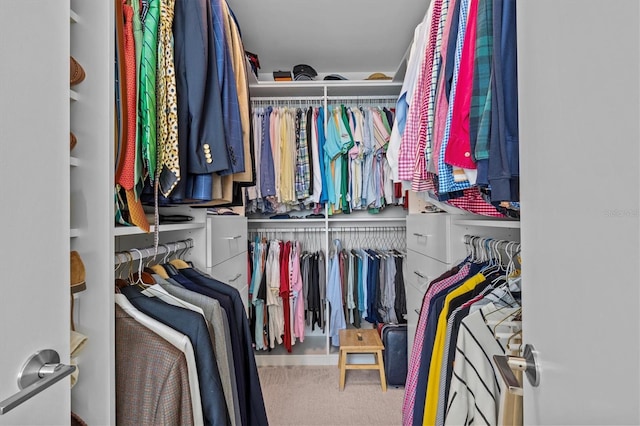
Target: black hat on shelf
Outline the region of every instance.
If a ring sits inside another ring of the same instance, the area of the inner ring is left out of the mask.
[[[311,66],[304,64],[299,64],[295,66],[294,65],[293,70],[294,80],[299,81],[310,80],[314,80],[318,73]]]

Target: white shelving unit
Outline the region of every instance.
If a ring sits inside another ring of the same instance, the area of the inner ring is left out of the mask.
[[[113,3],[71,0],[70,54],[84,67],[86,79],[70,91],[70,126],[78,140],[70,160],[71,226],[71,248],[80,251],[86,270],[87,290],[76,295],[74,316],[77,330],[88,337],[88,344],[78,359],[79,375],[77,384],[71,391],[71,409],[89,424],[115,424],[115,378],[114,291],[114,253],[118,251],[152,246],[154,242],[154,228],[148,235],[135,227],[114,227],[114,159],[113,155],[114,133],[114,43],[113,39],[114,17]],[[189,214],[195,218],[187,223],[161,225],[159,231],[160,244],[192,238],[194,243],[188,255],[195,264],[204,267],[206,248],[206,212],[185,206],[168,208],[172,213]]]
[[[403,70],[402,65],[394,80],[375,81],[371,80],[328,80],[283,82],[267,81],[257,81],[253,75],[250,76],[250,93],[253,100],[259,100],[263,102],[284,100],[309,101],[309,105],[325,105],[337,102],[365,104],[378,99],[394,99],[399,94],[402,84]],[[314,238],[320,239],[328,261],[329,249],[331,248],[334,231],[338,231],[344,235],[348,232],[357,233],[356,228],[405,226],[406,211],[400,207],[389,206],[377,214],[371,214],[365,211],[355,211],[348,214],[340,214],[329,216],[323,210],[324,218],[303,218],[308,212],[288,212],[293,217],[289,219],[271,219],[266,215],[255,214],[248,216],[249,237],[257,229],[273,229],[285,239],[294,239],[306,232],[313,231]],[[257,365],[333,365],[337,364],[338,350],[329,344],[328,323],[325,332],[317,328],[313,332],[308,326],[304,342],[296,342],[290,354],[282,347],[278,346],[270,352],[256,352]]]

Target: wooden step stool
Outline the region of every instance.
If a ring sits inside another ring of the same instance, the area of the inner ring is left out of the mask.
[[[376,329],[345,329],[339,331],[340,346],[339,355],[340,381],[340,390],[343,391],[345,384],[346,370],[351,369],[368,369],[379,370],[382,390],[386,392],[387,388],[382,351],[384,347]],[[375,364],[348,364],[347,359],[349,354],[363,354],[369,353],[374,354]]]

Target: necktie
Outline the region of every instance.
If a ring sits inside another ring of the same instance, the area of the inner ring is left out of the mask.
[[[118,120],[114,120],[114,135],[116,135],[114,142],[115,173],[114,180],[117,184],[120,180],[124,164],[124,154],[127,134],[126,136],[125,116],[127,111],[126,96],[126,86],[123,79],[125,78],[124,53],[124,29],[122,4],[120,0],[115,0],[116,45],[115,84],[115,102],[114,109]]]
[[[123,164],[122,169],[118,183],[124,188],[128,190],[134,188],[134,175],[136,147],[135,141],[136,127],[136,80],[135,57],[135,49],[133,37],[132,20],[133,12],[132,7],[123,3],[122,7],[124,18],[123,33],[124,31],[124,56],[123,60],[125,73],[121,82],[125,87],[126,90],[124,102],[126,102],[126,110],[123,116],[123,126],[126,126],[126,141],[123,140],[124,147],[123,152]]]
[[[142,158],[149,172],[150,179],[155,179],[156,163],[156,76],[158,39],[159,0],[150,0],[143,24],[143,37],[139,79],[140,121],[140,136]],[[135,168],[142,167],[138,161]]]
[[[164,196],[168,197],[173,189],[180,179],[180,170],[178,158],[177,96],[172,39],[172,29],[175,0],[161,0],[160,9],[160,21],[158,43],[158,51],[159,55],[157,64],[158,94],[157,102],[159,166],[158,179],[160,190]]]
[[[134,189],[126,190],[126,195],[130,218],[131,222],[142,230],[148,233],[150,230],[150,226],[148,222],[140,200],[135,194]]]

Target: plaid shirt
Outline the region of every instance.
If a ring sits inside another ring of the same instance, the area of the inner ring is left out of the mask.
[[[309,155],[306,131],[306,112],[304,112],[299,108],[296,113],[296,148],[297,152],[295,181],[296,195],[298,200],[303,200],[309,197],[309,189],[311,184],[310,179],[311,174],[310,169],[310,159]]]
[[[398,177],[400,180],[411,181],[416,165],[415,163],[418,152],[418,148],[420,127],[420,122],[426,111],[423,111],[423,101],[426,94],[431,77],[433,58],[437,34],[437,25],[439,21],[441,13],[442,0],[436,0],[429,5],[433,7],[432,18],[428,32],[429,36],[426,46],[425,56],[418,74],[418,79],[414,91],[414,95],[408,112],[405,129],[402,138],[398,161]]]
[[[412,190],[420,192],[426,190],[427,170],[427,161],[431,157],[433,136],[436,96],[436,91],[441,61],[441,52],[444,29],[447,20],[449,1],[443,0],[441,8],[440,18],[437,22],[437,29],[435,35],[435,42],[430,73],[429,85],[427,97],[423,99],[423,103],[421,107],[421,115],[427,119],[420,119],[419,143],[412,183]]]
[[[476,47],[474,62],[474,77],[472,98],[469,121],[469,129],[471,148],[471,152],[475,160],[489,159],[489,134],[491,119],[491,81],[493,46],[493,18],[492,14],[493,0],[478,0],[477,32]]]

